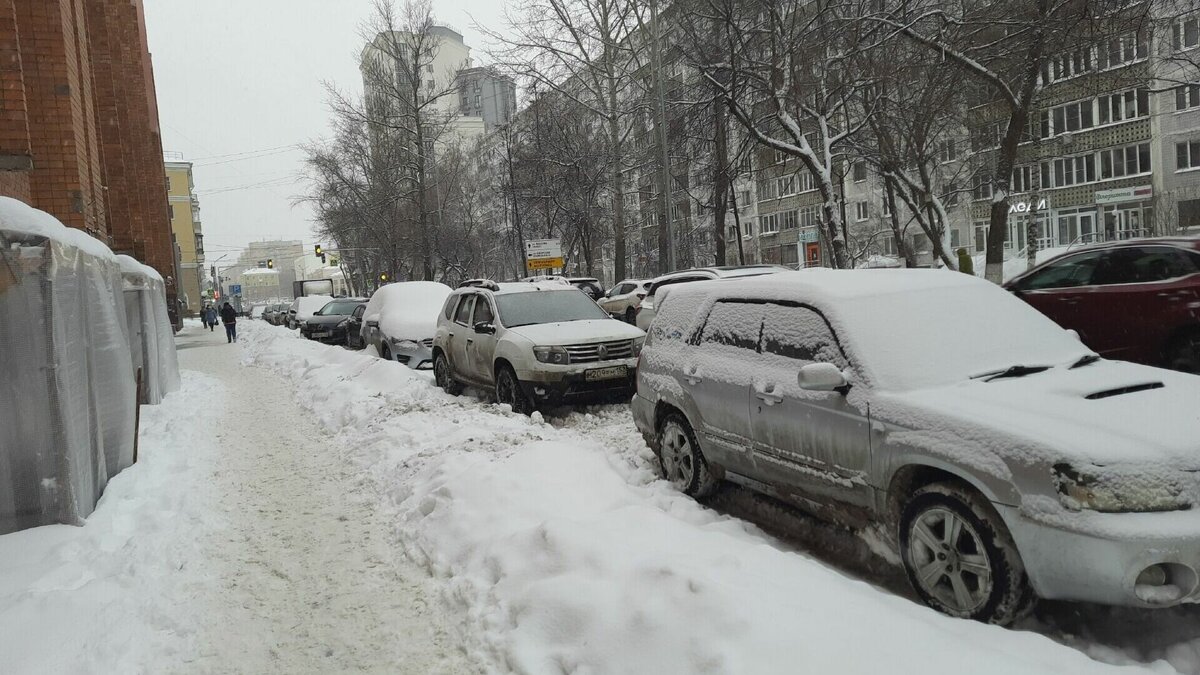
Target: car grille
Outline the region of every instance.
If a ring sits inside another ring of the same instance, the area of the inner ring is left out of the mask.
[[[420,341],[423,346],[431,348],[433,345],[433,338],[429,338]]]
[[[571,363],[584,363],[631,358],[633,354],[633,347],[632,340],[621,340],[608,342],[574,345],[568,345],[564,347],[568,354]]]

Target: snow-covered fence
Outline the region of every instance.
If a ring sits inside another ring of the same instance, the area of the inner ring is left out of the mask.
[[[80,231],[68,228],[51,216],[12,199],[0,198],[0,533],[53,523],[79,523],[91,513],[110,479],[133,462],[137,402],[134,361],[122,263],[105,245]],[[154,332],[153,382],[146,382],[158,398],[180,384],[172,340],[161,338],[167,311],[160,277],[156,282],[139,263],[135,276],[146,277],[148,314],[137,317],[141,330]]]

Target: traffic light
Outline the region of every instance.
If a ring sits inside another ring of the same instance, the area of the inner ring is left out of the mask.
[[[318,244],[314,245],[315,254],[318,258],[323,256],[323,250],[322,245]]]
[[[268,269],[274,269],[274,263],[273,259],[268,259],[267,261],[267,265]]]
[[[378,276],[381,282],[385,282],[388,280],[388,276],[386,273],[382,273]]]

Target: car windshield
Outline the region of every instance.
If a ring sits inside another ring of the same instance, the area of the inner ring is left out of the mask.
[[[501,294],[494,296],[502,325],[511,328],[526,325],[609,318],[605,312],[585,294],[573,288],[569,290],[557,291],[544,291]]]
[[[908,390],[967,381],[972,376],[1003,372],[1015,366],[1070,366],[1090,351],[1070,334],[1014,296],[999,289],[981,289],[977,287],[946,287],[928,289],[919,294],[882,293],[876,296],[843,300],[829,312],[839,337],[852,353],[852,358],[879,387],[891,390]]]
[[[351,315],[360,302],[342,302],[336,301],[325,305],[322,309],[315,313],[315,315],[325,316],[336,315]]]

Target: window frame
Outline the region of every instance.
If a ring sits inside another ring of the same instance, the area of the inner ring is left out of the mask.
[[[474,299],[479,294],[475,293],[468,293],[462,295],[458,304],[455,310],[454,317],[452,320],[455,324],[467,327],[471,325],[469,321],[474,312]],[[468,323],[464,323],[458,319],[467,302],[471,302],[471,306],[467,312],[467,319]]]

